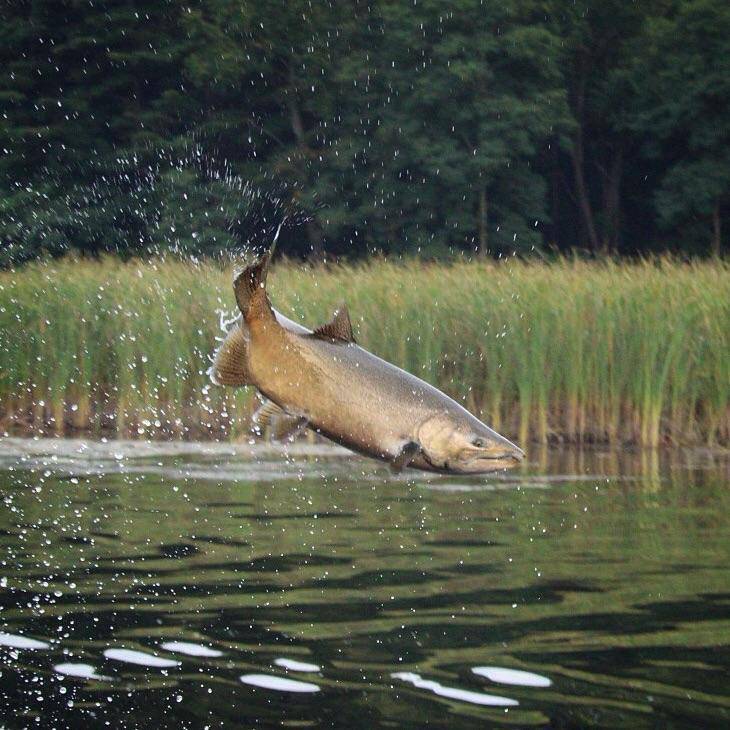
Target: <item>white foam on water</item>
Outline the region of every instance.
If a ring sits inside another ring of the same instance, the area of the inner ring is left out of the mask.
[[[224,652],[201,645],[189,642],[174,641],[165,642],[160,645],[162,649],[172,652],[185,654],[190,656],[199,657],[220,657]]]
[[[416,688],[429,690],[442,697],[480,705],[509,707],[518,705],[519,701],[509,698],[445,686],[435,681],[423,679],[420,675],[409,672],[399,672],[391,674],[391,677],[413,684]]]
[[[16,458],[34,456],[64,458],[74,458],[80,460],[98,460],[105,463],[117,460],[133,460],[166,457],[236,457],[257,462],[268,459],[278,460],[284,451],[293,456],[316,456],[332,457],[352,455],[343,447],[324,443],[314,444],[299,442],[285,447],[281,444],[257,442],[253,444],[244,443],[118,440],[103,442],[90,440],[45,438],[34,439],[9,437],[0,437],[0,455]]]
[[[473,484],[445,483],[417,483],[416,486],[425,490],[441,492],[475,492],[479,491],[483,492],[496,490],[496,486],[492,484],[481,484],[477,485]]]
[[[137,665],[156,668],[167,668],[180,666],[181,662],[152,655],[144,652],[126,649],[106,649],[103,653],[106,658]]]
[[[97,674],[94,666],[84,663],[62,663],[53,666],[56,672],[62,675],[89,679],[112,681],[112,678],[104,675]]]
[[[428,483],[416,483],[415,486],[430,491],[452,493],[465,492],[482,492],[505,491],[517,488],[524,489],[534,489],[545,490],[549,488],[548,484],[532,481],[522,481],[511,483],[491,483],[477,484],[436,482]]]
[[[191,479],[220,482],[267,482],[298,477],[302,474],[316,474],[308,460],[312,457],[327,458],[327,471],[351,475],[354,459],[366,464],[370,462],[337,445],[297,442],[293,444],[245,443],[117,441],[101,442],[66,439],[26,439],[0,436],[0,470],[9,468],[27,470],[48,469],[57,474],[69,474],[76,477],[111,474],[154,474],[170,479]],[[185,465],[151,463],[151,459],[172,458],[180,458]],[[367,478],[380,479],[373,474]]]
[[[0,632],[0,646],[4,646],[19,649],[26,649],[37,650],[50,648],[50,644],[46,642],[33,639],[20,635],[16,635],[3,632]]]
[[[274,662],[275,665],[279,666],[291,671],[300,672],[319,672],[320,668],[318,665],[285,658],[277,658]]]
[[[320,687],[315,684],[264,674],[246,674],[239,677],[240,681],[246,684],[266,689],[283,692],[306,693],[315,693],[320,691]]]
[[[553,682],[547,677],[531,672],[493,666],[473,667],[472,672],[477,675],[484,677],[496,683],[524,686],[537,687],[549,687]]]

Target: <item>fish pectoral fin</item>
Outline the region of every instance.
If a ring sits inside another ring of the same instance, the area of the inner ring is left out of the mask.
[[[261,432],[268,429],[271,439],[282,441],[288,439],[292,439],[302,431],[309,424],[309,419],[301,414],[291,414],[272,401],[266,399],[254,414],[252,420],[256,428]]]
[[[232,387],[241,387],[247,385],[251,382],[247,367],[248,356],[247,358],[248,339],[246,325],[239,319],[233,326],[215,353],[213,363],[208,372],[213,383],[217,385],[222,385]]]
[[[314,330],[312,336],[319,339],[331,340],[348,343],[355,343],[350,317],[346,306],[342,304],[335,313],[333,319],[328,323]]]
[[[409,441],[403,445],[398,454],[391,460],[390,464],[391,470],[395,473],[399,473],[415,459],[421,451],[421,446],[417,442]]]

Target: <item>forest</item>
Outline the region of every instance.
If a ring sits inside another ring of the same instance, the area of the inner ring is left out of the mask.
[[[718,255],[726,250],[730,205],[730,5],[724,0],[559,0],[379,0],[255,2],[244,0],[17,0],[0,8],[0,267],[73,251],[95,256],[110,252],[128,257],[171,251],[187,256],[216,255],[264,240],[285,216],[282,246],[289,255],[315,259],[388,254],[443,258],[459,254],[546,256],[575,251],[590,255]]]

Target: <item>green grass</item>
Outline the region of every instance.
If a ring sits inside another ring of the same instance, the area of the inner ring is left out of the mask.
[[[284,313],[311,326],[323,323],[342,300],[347,301],[360,344],[438,386],[499,430],[524,442],[556,439],[656,445],[663,443],[730,444],[730,264],[720,261],[686,263],[665,259],[638,263],[560,261],[549,264],[516,261],[442,264],[372,262],[315,268],[287,262],[277,264],[269,278],[272,302]],[[220,311],[234,312],[230,272],[210,263],[196,265],[172,260],[122,263],[110,257],[100,262],[63,260],[0,273],[0,424],[5,431],[69,435],[75,432],[145,438],[225,438],[246,436],[253,399],[250,390],[228,391],[209,385],[206,372],[219,330]]]

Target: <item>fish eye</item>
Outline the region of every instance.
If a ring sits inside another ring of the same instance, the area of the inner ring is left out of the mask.
[[[487,446],[486,440],[482,438],[478,437],[474,439],[473,438],[472,445],[478,448],[483,448]]]

